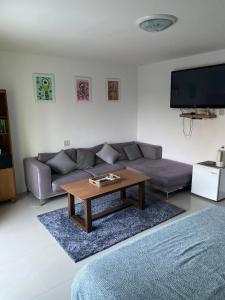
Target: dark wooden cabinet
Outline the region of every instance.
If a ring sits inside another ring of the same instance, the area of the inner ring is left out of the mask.
[[[8,110],[6,90],[0,90],[0,201],[10,200],[14,201],[16,196],[16,192],[15,173],[13,163],[13,157],[11,139],[10,130],[10,126]]]

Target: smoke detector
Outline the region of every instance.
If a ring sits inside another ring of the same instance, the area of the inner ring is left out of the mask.
[[[142,17],[137,20],[136,23],[139,28],[145,31],[150,32],[159,32],[164,30],[168,28],[178,21],[176,17],[172,15],[162,14],[154,14],[156,15]]]

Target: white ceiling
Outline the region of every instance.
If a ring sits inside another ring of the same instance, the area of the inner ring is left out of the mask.
[[[191,55],[193,54],[225,48],[225,0],[63,0],[0,0],[0,50],[26,51],[34,53],[59,55],[73,57],[82,57],[87,59],[116,61],[125,63],[142,64],[168,59]],[[176,15],[179,21],[167,30],[159,33],[147,33],[137,28],[135,24],[137,18],[155,13],[160,14],[164,13]]]

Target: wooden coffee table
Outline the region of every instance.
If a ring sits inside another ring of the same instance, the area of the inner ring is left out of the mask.
[[[128,170],[121,170],[121,171],[112,172],[121,177],[121,181],[117,183],[112,184],[101,187],[97,187],[91,184],[88,179],[82,180],[74,183],[68,184],[63,186],[63,188],[68,194],[68,211],[69,217],[74,223],[78,225],[84,230],[88,232],[92,231],[92,221],[132,205],[139,209],[144,209],[145,191],[145,182],[151,178],[140,173]],[[91,202],[92,200],[105,195],[113,193],[119,191],[120,191],[120,196],[122,201],[121,204],[105,210],[101,212],[94,214],[91,213]],[[75,214],[75,209],[74,198],[76,197],[81,199],[84,205],[84,219]],[[135,185],[139,185],[138,199],[136,199],[129,197],[129,200],[126,196],[126,189]]]

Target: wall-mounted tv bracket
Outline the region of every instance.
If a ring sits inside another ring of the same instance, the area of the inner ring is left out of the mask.
[[[217,118],[217,114],[216,116],[215,112],[210,111],[209,107],[208,109],[204,110],[206,111],[200,112],[196,112],[198,111],[192,112],[184,112],[186,113],[182,112],[180,115],[180,117],[192,119],[200,119],[198,120],[207,119],[212,119]]]

